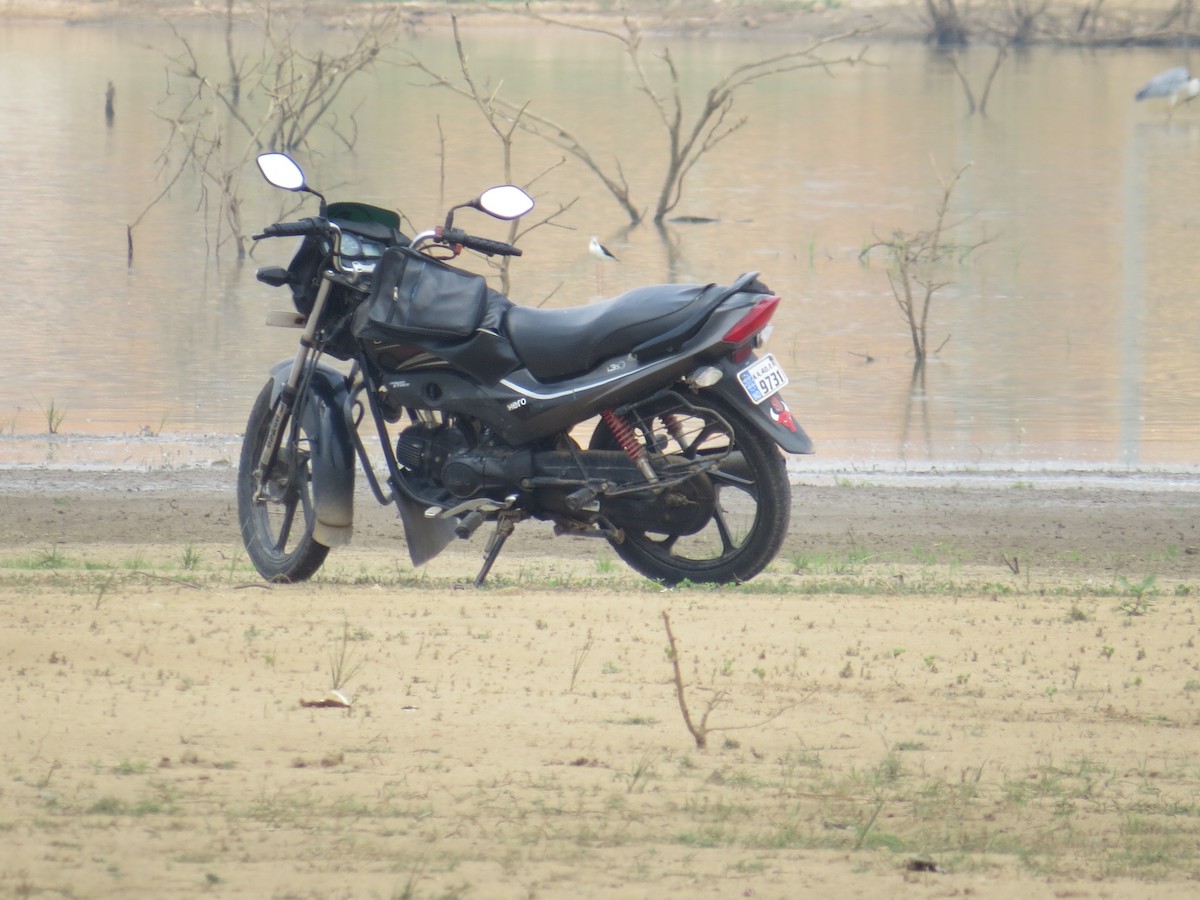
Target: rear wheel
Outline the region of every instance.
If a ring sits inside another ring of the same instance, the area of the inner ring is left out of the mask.
[[[315,512],[313,500],[310,439],[297,418],[285,427],[276,461],[265,479],[259,477],[258,469],[274,413],[273,382],[268,382],[258,396],[250,413],[242,446],[237,487],[239,518],[244,545],[251,560],[262,577],[272,582],[297,582],[310,578],[323,564],[330,549],[314,540]]]
[[[623,540],[611,539],[615,552],[638,573],[671,586],[685,580],[698,583],[745,582],[761,572],[776,556],[786,535],[790,513],[790,492],[785,463],[775,444],[753,427],[738,409],[717,396],[704,396],[655,413],[652,419],[629,419],[640,444],[645,447],[657,471],[664,472],[690,461],[720,459],[719,468],[696,478],[709,480],[714,496],[711,515],[698,531],[694,522],[678,529],[660,525],[648,530],[623,527]],[[613,450],[621,445],[609,427],[602,419],[589,442],[592,449]],[[697,496],[710,494],[707,486]]]

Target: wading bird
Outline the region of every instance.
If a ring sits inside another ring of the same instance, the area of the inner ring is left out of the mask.
[[[1157,98],[1168,98],[1168,118],[1172,114],[1177,104],[1187,102],[1200,95],[1200,78],[1191,76],[1189,70],[1184,67],[1174,67],[1158,74],[1148,81],[1135,95],[1135,101]]]
[[[597,281],[597,293],[603,293],[601,267],[604,263],[617,261],[617,257],[602,244],[600,242],[597,237],[593,235],[590,240],[589,249],[590,254],[597,259],[596,275]]]
[[[596,236],[592,236],[589,247],[590,253],[599,260],[612,261],[617,261],[617,257],[602,244],[601,244]]]

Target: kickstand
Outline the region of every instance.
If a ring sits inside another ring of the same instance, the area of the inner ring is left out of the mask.
[[[486,546],[484,564],[473,582],[476,588],[481,586],[509,536],[513,533],[516,521],[521,517],[517,514],[506,512],[501,512],[498,517],[495,531]]]

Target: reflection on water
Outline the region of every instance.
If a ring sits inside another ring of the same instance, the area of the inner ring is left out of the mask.
[[[626,216],[579,165],[563,164],[536,181],[541,211],[575,202],[560,224],[528,233],[512,273],[517,302],[574,305],[650,281],[726,281],[754,269],[783,299],[770,347],[789,370],[789,403],[816,440],[821,463],[1188,467],[1200,433],[1194,413],[1200,399],[1200,308],[1190,290],[1200,279],[1192,239],[1200,222],[1200,109],[1183,108],[1169,124],[1162,110],[1131,100],[1146,76],[1181,61],[1169,52],[1032,50],[1008,59],[989,100],[988,117],[970,116],[954,72],[922,45],[872,47],[874,66],[769,79],[740,94],[737,109],[749,123],[691,172],[680,214],[717,219],[713,223],[629,229]],[[9,339],[0,369],[0,463],[44,429],[47,405],[66,410],[62,429],[92,435],[179,432],[187,436],[237,434],[269,365],[290,353],[294,333],[261,326],[266,311],[287,305],[285,296],[255,282],[253,268],[286,260],[287,241],[260,247],[246,267],[212,259],[194,185],[180,184],[137,232],[135,265],[125,267],[126,228],[163,186],[156,176],[167,127],[154,111],[165,90],[161,49],[173,40],[164,29],[0,25],[0,256],[9,263]],[[502,179],[496,142],[464,101],[413,86],[413,73],[387,64],[346,100],[359,126],[356,153],[341,151],[333,140],[303,160],[311,182],[338,197],[399,207],[416,228],[435,224],[446,206]],[[664,150],[654,117],[611,45],[585,35],[537,32],[473,34],[465,31],[475,73],[574,129],[602,159],[618,158],[644,205],[652,206]],[[953,199],[956,242],[985,244],[950,270],[931,307],[928,343],[942,348],[915,384],[908,332],[894,304],[883,257],[859,258],[863,248],[899,229],[910,232],[932,225],[943,177],[971,164]],[[781,45],[693,40],[672,47],[695,99],[728,67]],[[277,218],[281,196],[247,173],[244,216],[248,228]],[[518,181],[535,178],[560,157],[526,139],[516,146]],[[409,49],[452,70],[452,45],[444,33],[411,37]],[[593,232],[622,260],[599,274],[586,246]],[[116,85],[116,120],[107,127],[102,104],[108,80]],[[993,61],[985,50],[963,62],[981,78]],[[192,35],[201,51],[218,34]]]

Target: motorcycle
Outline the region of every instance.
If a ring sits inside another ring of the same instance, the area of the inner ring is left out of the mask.
[[[553,523],[555,534],[603,538],[632,569],[663,584],[747,582],[773,561],[788,530],[791,491],[781,450],[805,455],[814,447],[780,395],[788,377],[771,354],[758,354],[779,301],[751,271],[728,285],[649,285],[577,308],[547,310],[517,305],[487,285],[486,278],[449,264],[467,249],[489,256],[520,257],[521,248],[455,228],[454,213],[469,209],[502,221],[518,220],[533,208],[534,200],[518,186],[500,185],[450,209],[442,225],[405,237],[397,213],[358,202],[330,202],[308,184],[300,165],[283,153],[264,153],[257,160],[262,175],[275,187],[314,196],[320,203],[318,216],[270,225],[253,238],[301,237],[290,265],[259,268],[259,281],[291,290],[295,312],[271,313],[267,323],[301,329],[298,353],[274,366],[250,413],[240,457],[237,486],[240,529],[248,555],[265,580],[297,582],[316,574],[331,550],[352,538],[355,471],[360,466],[377,502],[397,505],[413,566],[425,564],[455,539],[468,539],[486,522],[492,529],[474,585],[481,586],[515,525],[529,518]],[[363,436],[373,425],[380,447],[373,460]]]

